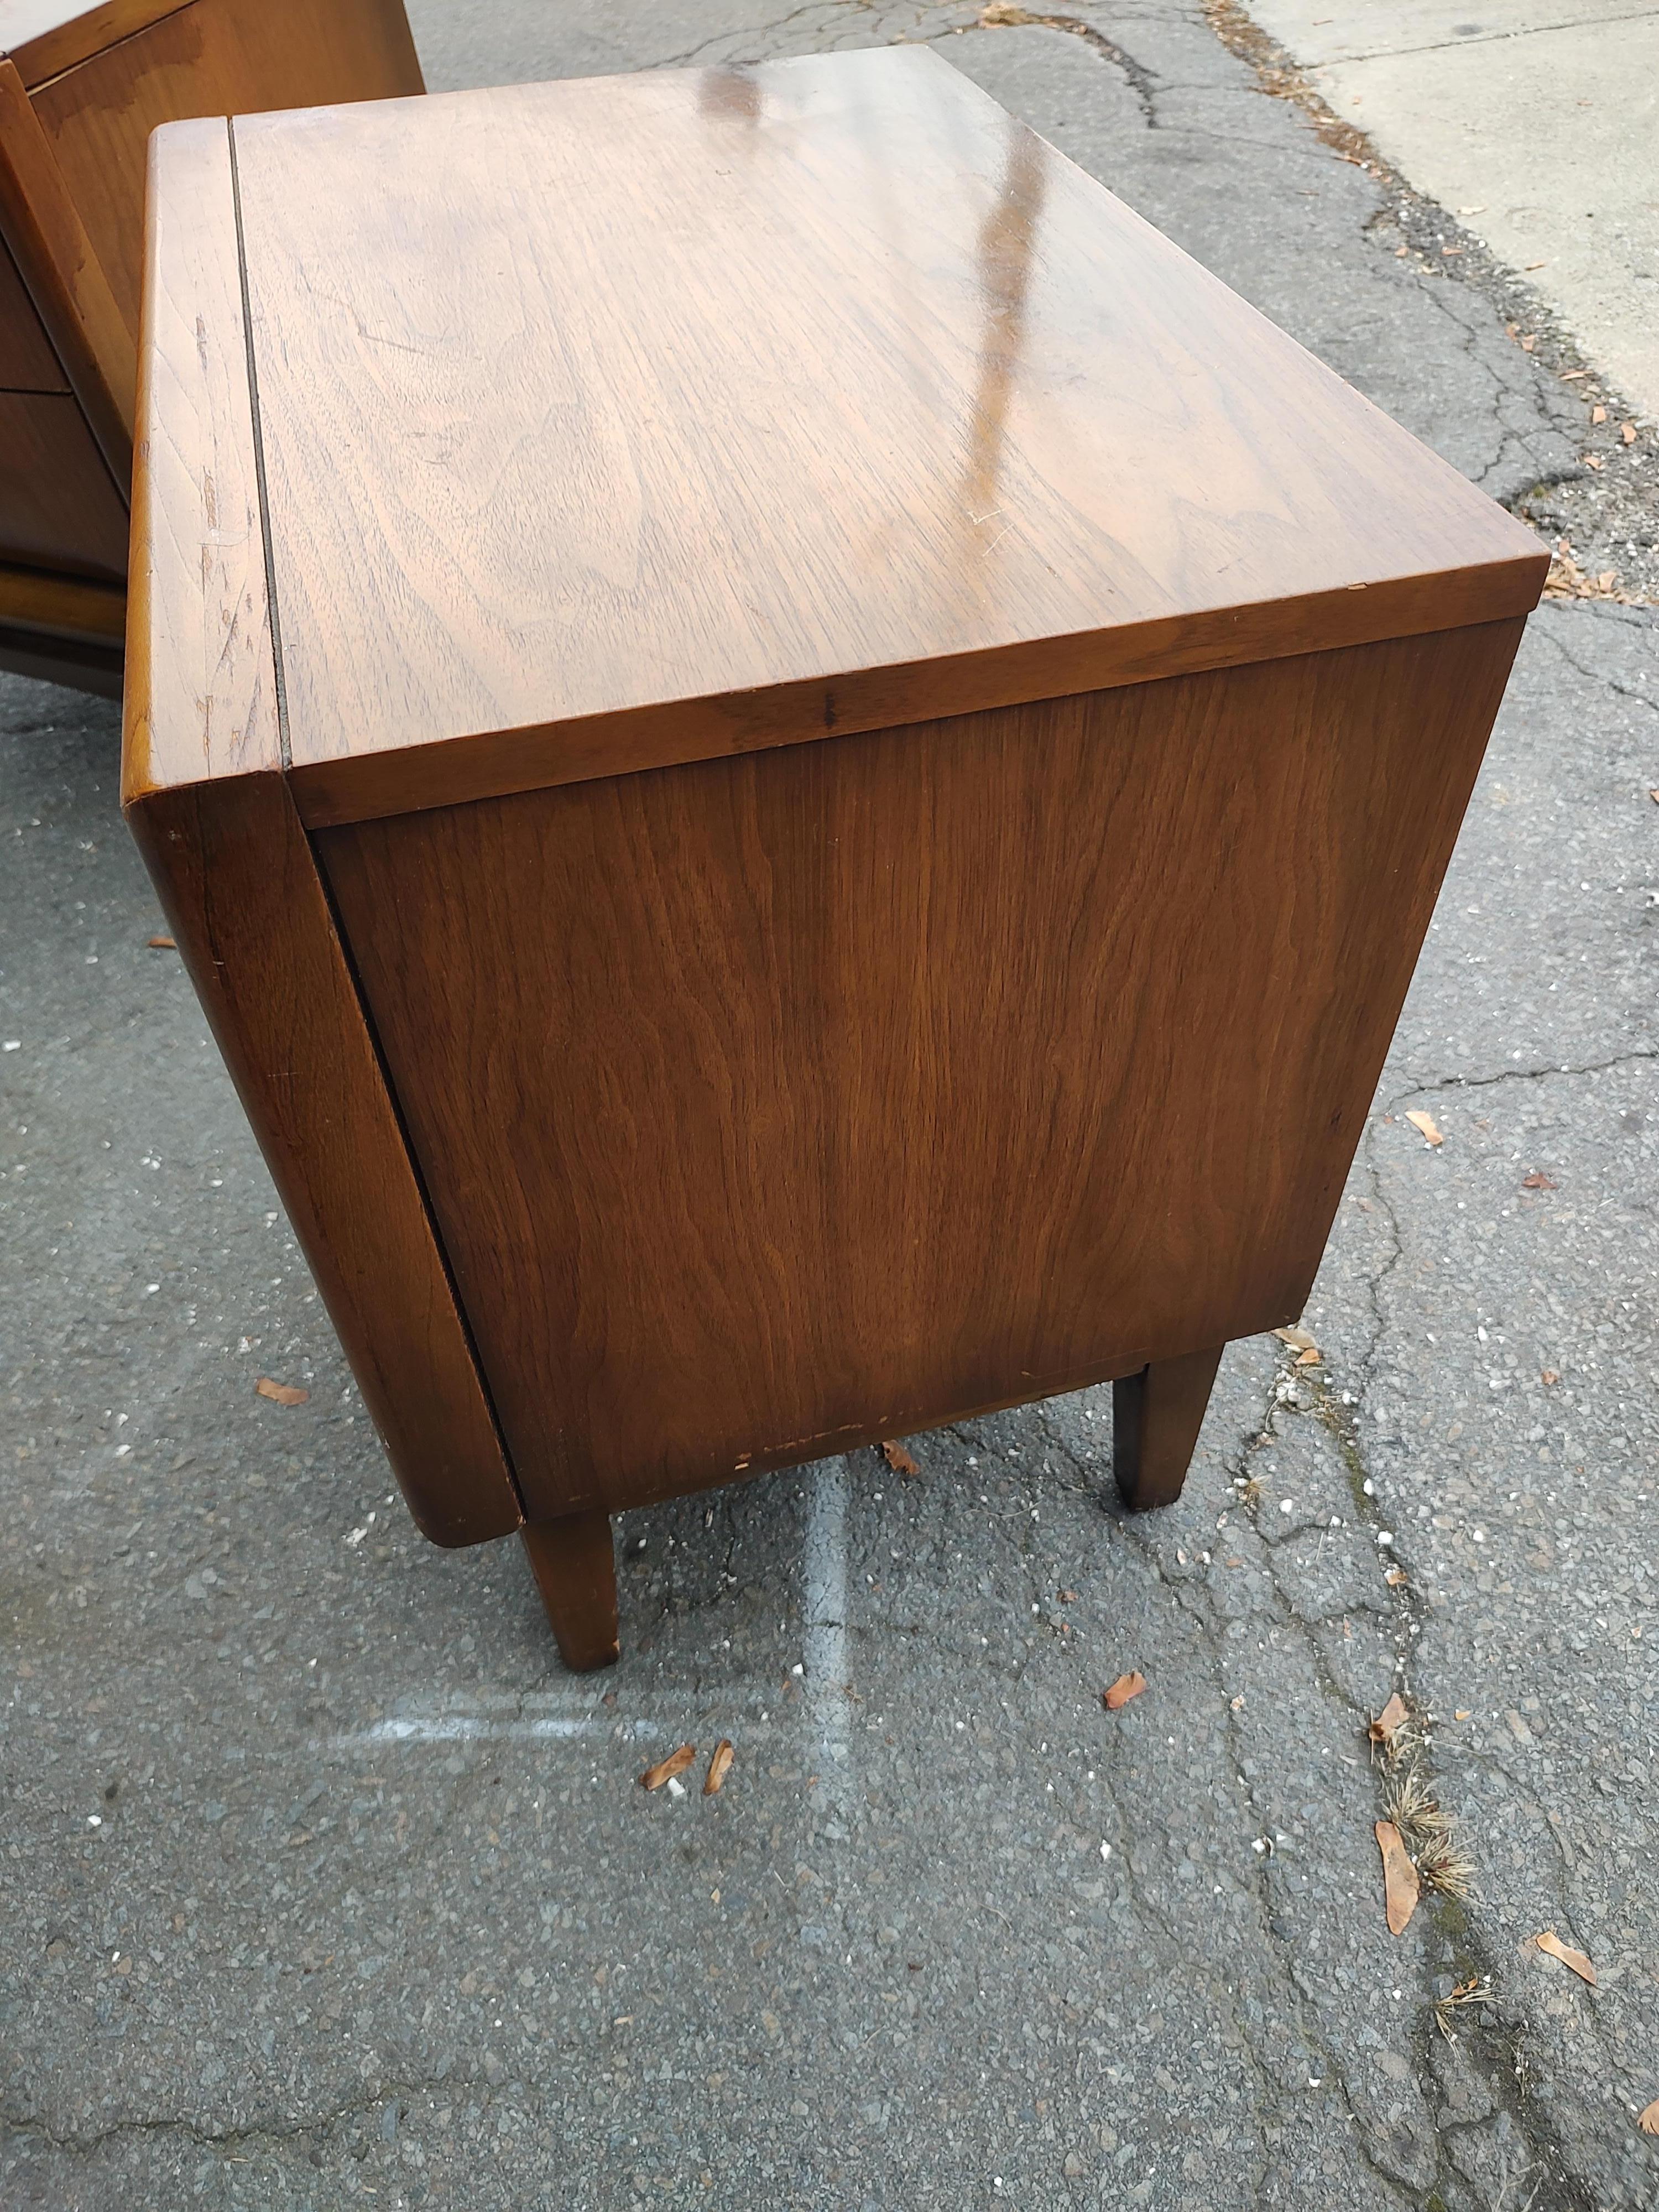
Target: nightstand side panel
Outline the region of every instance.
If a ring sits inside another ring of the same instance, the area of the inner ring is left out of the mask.
[[[1312,1281],[1521,632],[1512,620],[332,828],[314,835],[531,1515],[630,1504],[1078,1385],[1296,1319]]]

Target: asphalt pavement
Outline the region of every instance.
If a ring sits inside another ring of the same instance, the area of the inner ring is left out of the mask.
[[[924,37],[1498,497],[1577,549],[1530,628],[1302,1334],[1232,1346],[1182,1503],[1129,1522],[1109,1491],[1109,1390],[914,1439],[914,1477],[869,1452],[624,1518],[623,1663],[606,1677],[563,1674],[516,1544],[443,1554],[410,1529],[176,957],[116,809],[118,716],[101,702],[0,677],[0,2207],[79,2212],[715,2209],[960,2208],[1608,2212],[1659,2202],[1659,2149],[1636,2118],[1659,2094],[1656,1307],[1659,1273],[1659,648],[1647,577],[1659,496],[1654,443],[1589,424],[1577,343],[1488,252],[1441,253],[1457,222],[1300,95],[1284,58],[1238,10],[1148,1],[1058,12],[955,6],[419,0],[410,12],[433,87],[770,56]],[[1389,1814],[1440,1850],[1443,1887],[1390,1935],[1374,1823]],[[639,1770],[684,1740],[701,1747],[684,1795],[638,1789]],[[720,1736],[736,1747],[725,1789],[702,1796],[703,1760]],[[1367,1727],[1398,1692],[1412,1717],[1381,1747]],[[257,1396],[259,1373],[307,1388],[301,1407]],[[1101,1690],[1133,1669],[1146,1690],[1109,1714]]]

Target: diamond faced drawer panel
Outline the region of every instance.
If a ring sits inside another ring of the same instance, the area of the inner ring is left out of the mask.
[[[125,570],[128,526],[127,511],[73,396],[0,391],[0,559],[119,580]]]
[[[60,393],[69,390],[66,379],[9,252],[0,244],[0,390]]]

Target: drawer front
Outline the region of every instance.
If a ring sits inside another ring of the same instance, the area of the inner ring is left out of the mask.
[[[9,252],[0,242],[0,390],[61,393],[70,390],[63,371]]]
[[[0,559],[120,580],[126,574],[128,513],[73,397],[0,391]]]

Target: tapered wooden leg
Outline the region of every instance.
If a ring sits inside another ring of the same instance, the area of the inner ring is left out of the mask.
[[[566,1667],[575,1672],[592,1671],[615,1663],[619,1656],[618,1615],[613,1540],[609,1516],[603,1512],[592,1512],[524,1526],[521,1531],[548,1617]]]
[[[1154,1363],[1114,1383],[1114,1474],[1123,1503],[1133,1510],[1170,1504],[1180,1496],[1201,1425],[1223,1348],[1219,1346]]]

